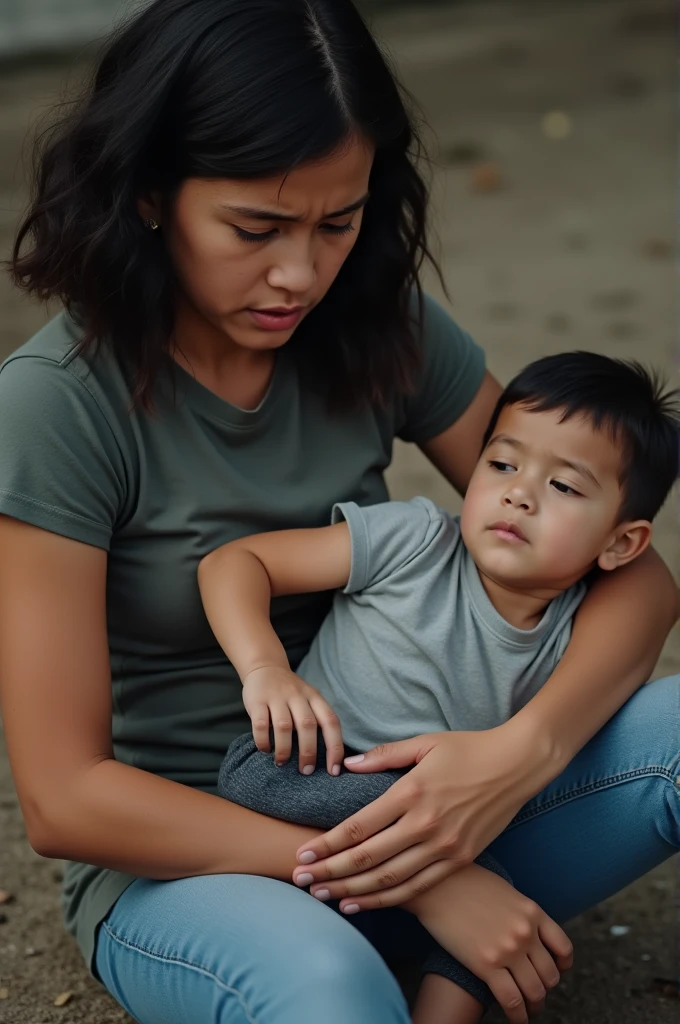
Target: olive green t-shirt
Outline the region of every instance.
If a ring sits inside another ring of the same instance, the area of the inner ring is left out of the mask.
[[[292,352],[281,349],[267,394],[256,410],[244,411],[224,401],[179,368],[161,377],[156,388],[154,412],[131,408],[130,390],[112,352],[105,348],[87,360],[74,352],[80,334],[73,320],[61,313],[0,367],[0,513],[108,551],[107,614],[113,699],[112,732],[116,759],[193,787],[214,791],[220,762],[231,740],[249,728],[238,677],[216,643],[202,609],[197,582],[198,561],[215,547],[242,536],[267,530],[327,525],[335,502],[375,504],[388,498],[383,473],[390,462],[394,437],[420,444],[442,432],[462,414],[480,387],[484,371],[484,354],[437,303],[425,300],[424,364],[417,392],[386,410],[337,415],[327,412],[322,399],[300,387]],[[92,964],[97,927],[133,878],[91,865],[68,864],[62,901],[67,927],[76,936],[88,964]],[[276,599],[271,618],[294,666],[302,659],[329,606],[328,594]]]

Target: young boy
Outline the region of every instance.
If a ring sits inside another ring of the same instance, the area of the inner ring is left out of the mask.
[[[207,615],[218,641],[240,674],[254,731],[231,745],[220,772],[219,792],[228,799],[272,816],[328,829],[382,794],[402,773],[352,774],[341,769],[346,753],[434,731],[490,729],[506,721],[534,696],[556,667],[570,639],[571,621],[586,591],[585,578],[593,571],[612,571],[639,556],[650,542],[651,524],[677,475],[680,416],[674,394],[665,393],[640,366],[580,351],[548,357],[528,366],[507,386],[496,407],[458,520],[423,498],[362,508],[350,502],[335,506],[331,527],[248,536],[210,554],[199,567],[199,583]],[[464,1024],[478,1020],[490,996],[487,987],[441,950],[429,959],[415,1019],[423,1024]],[[333,607],[295,675],[268,618],[273,596],[336,589]],[[465,947],[454,915],[447,924],[429,931],[453,953]],[[485,854],[472,868],[508,876]],[[299,770],[289,761],[293,730],[297,733]],[[274,737],[275,757],[270,757],[270,727]],[[488,874],[490,885],[508,884]]]

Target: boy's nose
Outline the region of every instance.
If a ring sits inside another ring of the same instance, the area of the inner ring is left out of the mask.
[[[526,491],[515,488],[506,493],[503,499],[503,503],[506,507],[510,507],[522,509],[528,512],[534,512],[536,505],[532,497]]]

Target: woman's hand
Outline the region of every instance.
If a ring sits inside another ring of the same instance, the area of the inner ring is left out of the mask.
[[[274,732],[275,758],[277,765],[286,763],[291,757],[293,728],[298,732],[299,770],[304,774],[311,774],[315,768],[317,756],[317,729],[321,728],[327,750],[327,771],[333,775],[339,775],[344,751],[340,723],[332,708],[317,690],[289,669],[275,664],[251,670],[243,679],[243,701],[252,723],[254,740],[259,750],[269,752],[271,748],[270,737],[270,725]]]
[[[524,727],[516,728],[514,720],[488,731],[429,734],[369,751],[362,760],[348,759],[347,766],[357,773],[417,765],[390,788],[388,792],[320,838],[300,847],[294,881],[322,900],[339,899],[344,913],[401,904],[439,883],[451,873],[468,864],[500,834],[526,800],[542,788],[547,758],[539,737],[529,735]]]
[[[527,1024],[528,1017],[542,1008],[547,992],[559,983],[560,973],[572,967],[573,949],[568,936],[539,906],[517,891],[502,878],[476,864],[471,864],[429,891],[406,904],[404,908],[415,914],[426,929],[445,949],[488,985],[511,1024]]]

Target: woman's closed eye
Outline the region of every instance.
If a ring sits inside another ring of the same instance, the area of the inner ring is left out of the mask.
[[[252,232],[234,225],[232,226],[239,240],[246,242],[264,242],[274,237],[279,233],[277,228],[269,229],[263,232]],[[321,224],[319,228],[323,233],[337,237],[345,235],[355,230],[352,221],[342,225],[328,224]]]

